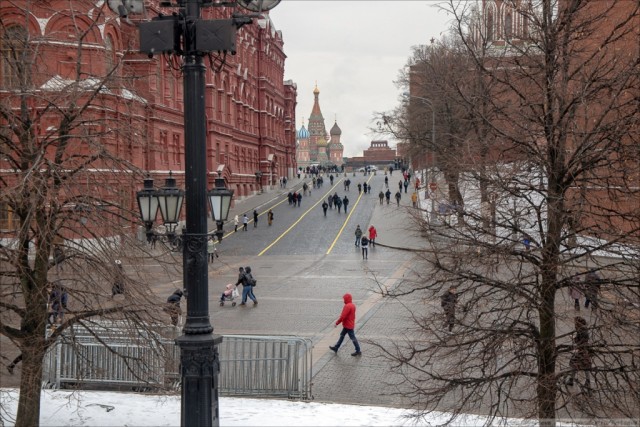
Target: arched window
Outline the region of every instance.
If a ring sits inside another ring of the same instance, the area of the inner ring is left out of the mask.
[[[509,13],[505,15],[504,22],[504,34],[505,40],[509,40],[512,38],[513,32],[513,21],[511,13]]]
[[[29,69],[30,59],[30,53],[28,47],[28,34],[26,29],[22,26],[14,25],[6,28],[2,34],[0,41],[0,74],[2,86],[10,89],[28,85],[31,81]]]
[[[106,73],[109,74],[114,70],[116,62],[115,59],[115,52],[113,44],[113,39],[111,35],[107,35],[105,39],[105,63]]]
[[[494,15],[493,10],[489,10],[487,14],[486,23],[486,41],[489,42],[493,41],[494,37]]]

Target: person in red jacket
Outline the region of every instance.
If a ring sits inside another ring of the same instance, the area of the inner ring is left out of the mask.
[[[347,293],[343,296],[344,304],[342,312],[335,324],[336,328],[341,322],[343,326],[338,342],[333,346],[328,347],[336,353],[344,340],[344,336],[348,334],[355,347],[355,352],[350,355],[353,356],[361,356],[360,346],[354,332],[356,308],[352,301],[352,294]]]
[[[369,234],[369,240],[371,244],[372,247],[375,247],[375,240],[377,237],[377,231],[373,225],[371,225],[368,230]]]

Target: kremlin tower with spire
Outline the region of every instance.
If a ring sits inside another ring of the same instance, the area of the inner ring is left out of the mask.
[[[304,167],[314,165],[326,166],[333,165],[340,167],[343,163],[343,155],[344,147],[340,141],[341,131],[336,122],[331,129],[331,133],[327,133],[324,120],[319,103],[319,90],[317,84],[314,90],[314,103],[311,114],[308,121],[308,130],[303,123],[297,134],[297,151],[296,156],[298,167]]]

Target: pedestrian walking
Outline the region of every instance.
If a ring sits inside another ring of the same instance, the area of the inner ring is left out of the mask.
[[[368,238],[371,243],[372,247],[375,247],[375,241],[377,237],[377,232],[376,228],[372,225],[370,225],[370,226],[368,229],[368,234],[369,234]]]
[[[333,185],[334,177],[332,173],[329,178],[330,180],[330,184]]]
[[[388,184],[388,180],[389,181],[387,176],[386,175],[384,179],[385,187],[388,188],[389,188]]]
[[[213,263],[215,258],[219,257],[218,256],[213,237],[212,237],[208,239],[207,244],[208,263]]]
[[[259,216],[258,212],[254,208],[253,215],[254,228],[257,228]]]
[[[273,215],[272,209],[269,209],[268,214],[267,212],[268,225],[271,226],[274,218],[274,213]]]
[[[348,179],[345,181],[346,185],[346,191],[349,191],[351,182],[350,179]]]
[[[579,284],[574,281],[568,288],[569,296],[574,302],[574,307],[576,311],[580,311],[580,299],[582,298],[583,294],[581,289],[580,288]]]
[[[248,222],[248,218],[246,214],[247,213],[243,214],[243,231],[247,232]]]
[[[363,234],[362,229],[361,229],[359,224],[358,224],[355,231],[355,246],[358,247],[360,246],[360,242]]]
[[[458,298],[455,286],[451,286],[441,297],[441,306],[444,310],[445,318],[444,326],[448,327],[448,331],[451,332],[455,321],[455,310]]]
[[[399,191],[403,191],[402,190],[403,181],[401,179],[399,182]]]
[[[590,350],[590,340],[588,328],[586,320],[583,317],[577,316],[574,319],[574,324],[575,330],[573,339],[574,349],[570,359],[569,365],[572,370],[566,384],[568,386],[573,386],[574,384],[576,372],[580,370],[585,372],[585,379],[584,388],[590,388],[590,371],[592,364]]]
[[[365,182],[363,185],[363,190],[364,194],[368,194],[367,193],[370,188],[369,185]]]
[[[405,194],[407,193],[407,189],[409,185],[409,181],[407,178],[404,182],[404,190]]]
[[[112,299],[117,295],[123,295],[125,287],[124,281],[125,281],[124,273],[122,263],[118,258],[115,262],[115,266],[114,281],[112,287]]]
[[[334,202],[337,207],[338,211],[338,213],[341,213],[342,203],[342,201],[338,196]]]
[[[384,193],[382,190],[380,191],[378,196],[379,196],[380,205],[384,204],[383,203],[384,197]]]
[[[239,223],[239,218],[237,214],[234,217],[234,232],[237,232],[238,227]]]
[[[345,195],[342,201],[342,202],[344,206],[344,211],[346,215],[348,212],[348,208],[349,200],[346,195]]]
[[[414,191],[411,197],[412,205],[415,209],[417,207],[417,203],[418,197],[417,192]]]
[[[68,299],[68,295],[67,291],[63,286],[58,284],[53,287],[50,292],[49,297],[49,323],[53,328],[57,324],[61,324],[63,321],[66,308],[67,310]]]
[[[385,193],[386,200],[387,206],[390,202],[391,193],[389,189],[387,189],[387,191]]]
[[[168,313],[170,317],[172,325],[176,328],[180,322],[180,318],[182,314],[180,304],[183,293],[180,289],[176,289],[168,298],[165,306],[164,311]]]
[[[328,196],[327,200],[329,209],[333,209],[333,196],[329,195],[331,196]]]
[[[397,204],[397,206],[399,206],[401,197],[401,192],[399,191],[395,193],[395,197]]]
[[[237,282],[235,283],[235,287],[242,283],[243,287],[241,306],[245,306],[247,299],[251,299],[255,305],[259,304],[253,292],[256,282],[251,273],[251,268],[248,266],[244,268],[242,267],[239,268],[239,274]]]
[[[353,356],[358,356],[362,355],[360,346],[354,332],[356,315],[356,307],[352,300],[352,295],[346,292],[343,296],[344,305],[340,316],[336,322],[334,327],[337,327],[341,323],[343,326],[338,342],[333,346],[328,347],[335,353],[337,353],[344,339],[345,335],[348,335],[355,347],[355,352],[350,354]]]
[[[298,193],[297,196],[297,206],[300,207],[302,198],[302,194],[300,193]]]
[[[368,259],[368,252],[369,240],[366,236],[362,236],[360,243],[361,248],[362,252],[362,257],[364,260]]]
[[[596,310],[598,307],[598,299],[601,282],[600,278],[596,271],[592,270],[585,275],[584,281],[584,287],[585,303],[584,307],[587,308],[591,305],[592,310]]]
[[[357,186],[358,190],[358,194],[361,194],[362,190],[362,186],[361,183],[358,183]]]
[[[322,207],[325,218],[326,216],[327,210],[329,206],[326,201],[324,203],[323,201]]]

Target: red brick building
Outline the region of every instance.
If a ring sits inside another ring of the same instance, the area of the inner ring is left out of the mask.
[[[45,96],[63,104],[70,99],[63,94],[70,87],[80,88],[94,98],[90,112],[95,120],[83,119],[86,123],[95,122],[83,132],[90,132],[110,153],[151,174],[159,186],[171,170],[182,187],[184,168],[183,90],[178,56],[158,55],[151,58],[138,52],[138,28],[126,23],[107,8],[106,2],[45,0],[14,0],[3,3],[0,13],[0,53],[0,102],[15,112],[19,107],[20,72],[30,79],[25,87],[35,95],[31,97],[31,119],[38,134],[43,138],[52,131],[47,115],[52,108],[37,100]],[[206,59],[206,113],[208,188],[212,187],[218,169],[222,165],[227,186],[235,190],[235,200],[260,190],[261,186],[274,185],[280,176],[291,176],[296,169],[295,150],[296,145],[295,112],[297,92],[295,82],[284,80],[285,55],[282,36],[268,15],[238,29],[236,55],[213,54]],[[15,68],[18,62],[8,54],[17,40],[23,42],[22,49],[30,51],[28,69]],[[135,193],[142,186],[142,182],[132,182],[130,187],[120,189],[121,202],[136,212]],[[229,18],[234,9],[229,7],[203,7],[203,19]],[[11,212],[0,199],[0,229],[12,228]],[[158,12],[170,13],[172,9],[160,9],[156,0],[146,2],[146,19],[156,16]],[[4,175],[11,175],[6,164],[1,164]],[[257,181],[256,172],[262,172],[261,182]],[[95,95],[90,92],[103,84]],[[129,16],[134,21],[143,17]]]
[[[368,165],[374,165],[383,168],[391,164],[393,164],[397,157],[396,149],[390,148],[387,140],[372,140],[369,148],[368,148],[363,151],[363,157],[353,157],[348,159],[348,164],[354,169]]]

